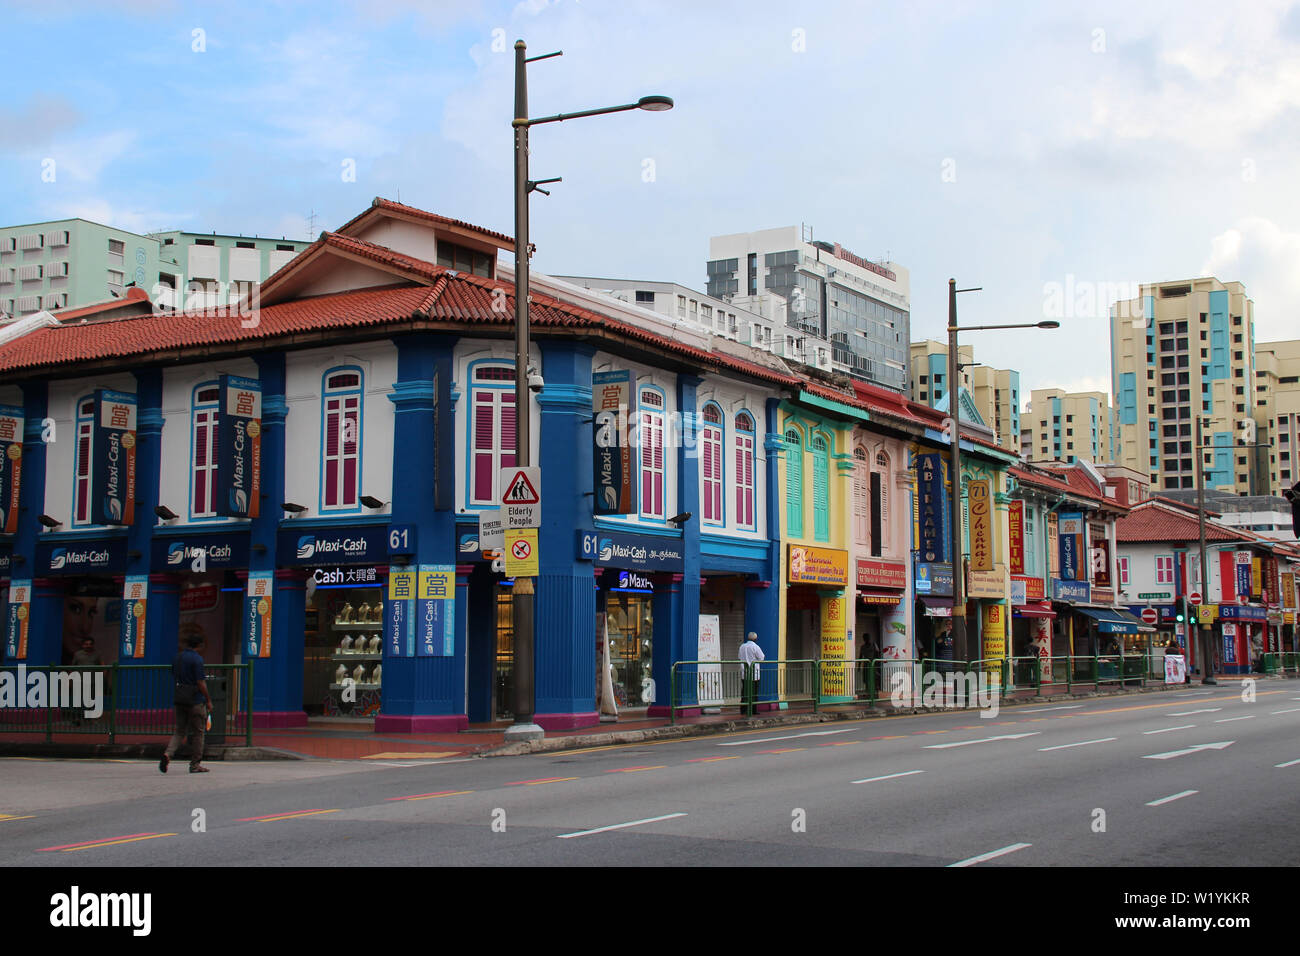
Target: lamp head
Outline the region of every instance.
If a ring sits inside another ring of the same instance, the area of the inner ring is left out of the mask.
[[[650,111],[664,111],[671,110],[674,105],[674,101],[669,97],[661,95],[648,95],[640,98],[637,103],[637,107],[643,110]]]
[[[1060,327],[1060,322],[1056,320],[1045,320],[1037,323],[1037,328],[1048,329],[1055,329]]]

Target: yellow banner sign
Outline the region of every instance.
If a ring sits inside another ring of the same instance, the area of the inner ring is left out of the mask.
[[[821,693],[825,696],[847,696],[851,693],[848,682],[847,667],[845,663],[846,645],[846,599],[842,597],[828,596],[821,599]]]
[[[1206,605],[1204,604],[1197,607],[1198,624],[1207,624],[1212,623],[1218,619],[1218,605]]]
[[[790,584],[806,583],[810,584],[848,586],[848,552],[842,550],[790,545],[788,555],[788,570],[787,579]]]
[[[991,501],[991,481],[987,479],[969,481],[968,486],[968,506],[970,537],[970,549],[971,569],[979,571],[992,571],[994,564],[994,546]]]

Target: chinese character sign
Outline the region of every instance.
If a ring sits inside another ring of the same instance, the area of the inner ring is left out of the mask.
[[[145,653],[146,617],[146,602],[148,586],[148,575],[130,575],[125,578],[122,607],[121,632],[121,650],[120,659],[143,658]]]
[[[1094,525],[1090,527],[1090,541],[1089,550],[1092,582],[1095,587],[1108,588],[1112,587],[1112,578],[1110,570],[1110,550],[1109,543],[1104,526]]]
[[[7,613],[5,624],[5,655],[12,660],[25,660],[27,656],[28,630],[30,614],[31,580],[13,580],[10,585],[6,607]]]
[[[260,381],[231,375],[221,375],[219,382],[219,402],[215,456],[216,470],[213,501],[216,513],[226,516],[256,518],[260,512],[260,445],[262,396]]]
[[[628,514],[636,510],[629,429],[629,408],[631,392],[631,372],[625,370],[592,374],[592,392],[594,451],[593,456],[594,478],[594,510],[596,514]]]
[[[91,496],[93,524],[128,525],[134,521],[135,492],[137,399],[135,395],[99,388],[95,393],[92,435]]]
[[[14,406],[0,405],[0,533],[14,534],[17,530],[20,496],[24,414],[22,409]]]
[[[455,647],[455,568],[451,565],[420,565],[419,572],[416,629],[417,633],[416,652],[418,656],[454,657]]]
[[[245,657],[269,658],[271,650],[272,616],[272,603],[274,580],[274,572],[249,572],[245,605]]]
[[[410,657],[415,655],[415,616],[413,604],[416,596],[417,572],[413,569],[394,570],[389,572],[384,618],[384,643],[387,655],[394,657]]]
[[[969,525],[971,569],[979,571],[992,571],[994,566],[994,549],[990,495],[991,491],[991,481],[986,479],[968,481],[968,517]]]

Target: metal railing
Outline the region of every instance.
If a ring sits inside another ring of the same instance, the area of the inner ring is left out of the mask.
[[[1262,673],[1269,674],[1300,673],[1300,653],[1294,652],[1269,652],[1262,655]]]
[[[816,711],[820,703],[818,662],[811,660],[769,660],[758,664],[758,682],[748,682],[745,677],[746,664],[739,661],[681,661],[674,664],[670,676],[670,722],[676,723],[679,712],[686,710],[700,711],[733,707],[746,708],[748,703],[761,707],[786,709],[790,704],[811,704]],[[753,701],[746,701],[747,690]]]
[[[12,702],[6,693],[0,706],[0,733],[40,733],[51,743],[56,734],[105,736],[110,744],[120,735],[171,737],[176,725],[173,701],[175,683],[171,665],[140,665],[74,666],[7,664],[0,667],[0,682],[7,683],[13,692]],[[251,663],[232,665],[205,665],[206,681],[213,698],[212,727],[208,734],[215,739],[243,737],[246,746],[251,746],[253,686]]]

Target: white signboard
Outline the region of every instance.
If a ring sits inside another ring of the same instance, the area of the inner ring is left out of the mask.
[[[479,545],[481,551],[503,551],[505,546],[505,539],[503,519],[499,512],[484,512],[479,515]]]
[[[499,474],[499,499],[501,507],[500,516],[505,530],[540,529],[541,508],[540,491],[541,483],[539,466],[505,468]]]
[[[697,660],[701,662],[698,666],[697,698],[701,707],[721,707],[724,701],[721,665],[720,620],[718,615],[700,614],[699,619],[699,628]]]
[[[1165,666],[1165,683],[1186,683],[1186,658],[1182,655],[1166,653],[1164,660]]]

